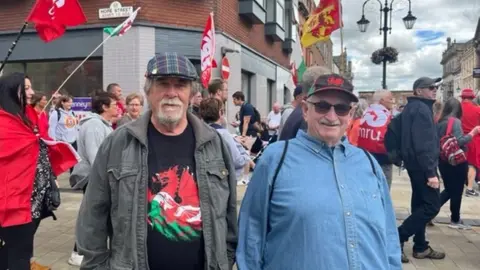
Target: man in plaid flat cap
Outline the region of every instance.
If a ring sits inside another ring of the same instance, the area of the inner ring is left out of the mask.
[[[148,62],[144,89],[150,110],[137,120],[118,128],[101,146],[91,172],[89,184],[77,219],[77,242],[79,251],[84,257],[81,269],[124,269],[200,270],[209,269],[228,270],[233,267],[237,242],[236,187],[235,170],[228,150],[217,132],[187,110],[192,93],[192,84],[198,77],[195,67],[186,57],[173,53],[160,53]],[[111,245],[106,245],[109,237]]]

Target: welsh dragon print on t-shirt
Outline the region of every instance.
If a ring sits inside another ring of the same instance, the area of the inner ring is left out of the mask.
[[[189,167],[177,165],[157,173],[152,176],[151,183],[148,192],[149,209],[148,218],[149,225],[168,239],[174,241],[190,241],[196,239],[201,236],[202,223],[197,185],[194,176]]]

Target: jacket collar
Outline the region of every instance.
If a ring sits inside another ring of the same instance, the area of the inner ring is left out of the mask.
[[[412,97],[407,97],[407,101],[410,103],[411,102],[420,102],[426,105],[433,111],[433,104],[434,104],[436,100],[432,99],[428,99],[416,96],[410,96]]]
[[[339,149],[336,151],[340,150],[346,157],[348,155],[349,149],[351,146],[348,141],[346,137],[347,136],[343,136],[338,144],[334,147],[330,147],[325,143],[324,142],[309,135],[304,131],[303,130],[299,130],[296,136],[296,139],[316,153],[320,153],[322,152],[331,154],[333,150]]]
[[[187,112],[187,118],[188,122],[192,127],[194,132],[196,143],[196,148],[198,148],[202,145],[214,139],[217,135],[216,131],[212,128],[207,125],[196,116],[189,112]],[[138,120],[131,122],[131,124],[125,126],[129,133],[137,139],[145,146],[148,146],[147,137],[147,131],[150,121],[152,113],[150,109],[139,118]]]

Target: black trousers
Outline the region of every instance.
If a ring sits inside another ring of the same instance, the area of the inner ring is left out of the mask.
[[[413,235],[414,246],[413,247],[414,252],[423,252],[428,248],[429,244],[426,240],[425,234],[426,232],[426,224],[432,220],[437,215],[440,210],[440,200],[439,189],[430,188],[427,184],[427,177],[423,172],[415,171],[411,171],[407,169],[408,174],[410,178],[412,190],[411,205],[411,214],[403,223],[398,229],[400,241],[402,245]]]
[[[451,221],[456,223],[460,221],[460,213],[464,184],[468,177],[468,163],[463,163],[456,166],[452,166],[447,162],[440,160],[439,163],[439,168],[444,184],[445,189],[441,192],[440,197],[442,207],[449,199],[450,201]]]
[[[76,150],[78,150],[77,146],[77,142],[76,141],[72,143],[71,142],[72,147]],[[73,171],[73,169],[74,167],[70,168],[70,175]]]
[[[5,242],[4,246],[0,248],[0,270],[30,270],[30,260],[33,254],[34,242],[34,235],[38,225],[38,221],[33,221],[30,223],[22,225],[0,228],[0,238]]]

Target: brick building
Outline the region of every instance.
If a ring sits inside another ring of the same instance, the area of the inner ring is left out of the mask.
[[[407,97],[412,96],[413,96],[413,91],[411,90],[393,90],[391,91],[394,97],[394,103],[396,107],[400,106],[401,105],[405,105],[407,102]],[[359,97],[365,99],[370,102],[373,95],[374,91],[363,91],[359,93]]]
[[[210,12],[215,12],[216,52],[215,58],[220,67],[213,72],[213,77],[219,77],[223,49],[231,49],[239,52],[227,53],[230,64],[229,92],[244,91],[248,100],[257,106],[261,114],[267,114],[271,101],[283,102],[284,97],[293,89],[289,68],[291,48],[295,41],[291,31],[294,27],[294,11],[298,6],[298,0],[207,0],[203,1],[185,0],[170,1],[166,0],[123,0],[119,3],[124,7],[142,8],[132,28],[124,36],[112,38],[87,61],[65,86],[65,90],[77,97],[87,96],[92,90],[104,88],[111,82],[117,82],[123,87],[125,94],[142,90],[146,63],[156,53],[166,51],[176,52],[187,55],[200,71],[200,45],[202,32]],[[119,25],[126,17],[103,19],[99,17],[99,10],[111,7],[112,2],[105,0],[80,0],[88,20],[87,24],[69,29],[63,37],[48,44],[42,43],[30,25],[22,37],[5,68],[4,72],[25,71],[32,77],[35,89],[50,92],[55,89],[70,73],[106,36],[103,32],[103,27]],[[6,53],[32,7],[34,0],[2,0],[0,4],[0,58],[2,52]],[[230,101],[228,107],[228,115],[233,116],[236,109]]]

